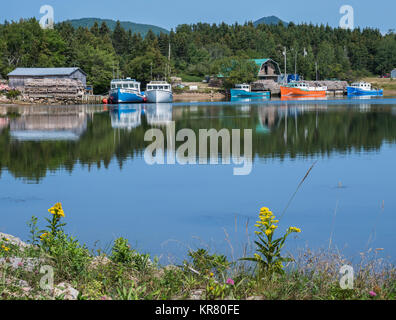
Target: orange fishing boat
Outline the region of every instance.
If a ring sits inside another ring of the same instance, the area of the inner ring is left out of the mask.
[[[325,97],[326,95],[327,87],[310,87],[307,83],[303,82],[293,82],[288,84],[282,85],[280,86],[281,94],[282,97],[287,96],[300,96],[321,97]]]

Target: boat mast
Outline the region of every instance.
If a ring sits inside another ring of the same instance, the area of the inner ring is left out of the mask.
[[[168,66],[167,73],[167,77],[170,78],[170,67],[171,51],[171,45],[169,40],[168,58]]]
[[[285,65],[284,80],[285,85],[287,82],[287,74],[286,76],[287,68],[287,56],[286,47],[284,47],[284,52],[283,52],[285,59]]]

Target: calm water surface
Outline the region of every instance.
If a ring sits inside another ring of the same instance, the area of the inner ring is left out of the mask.
[[[268,206],[279,216],[307,171],[315,161],[315,166],[287,210],[281,222],[280,231],[291,225],[300,227],[303,231],[287,248],[292,251],[302,247],[327,248],[332,233],[332,247],[336,247],[349,256],[355,256],[368,248],[384,248],[381,254],[395,260],[396,220],[396,99],[375,99],[370,100],[296,101],[263,102],[203,103],[123,106],[120,110],[104,106],[42,107],[0,107],[0,231],[16,235],[28,240],[28,230],[26,223],[32,215],[38,216],[42,222],[48,214],[47,209],[56,202],[62,201],[66,214],[67,230],[91,247],[107,248],[116,237],[124,236],[139,250],[161,256],[163,262],[177,262],[184,257],[188,248],[208,247],[212,250],[240,257],[245,245],[254,238],[254,224],[261,206]],[[253,169],[249,176],[233,176],[234,165],[147,165],[143,156],[145,148],[149,143],[144,141],[144,133],[151,128],[160,128],[165,134],[168,121],[176,121],[176,130],[191,128],[197,133],[201,129],[253,129]]]

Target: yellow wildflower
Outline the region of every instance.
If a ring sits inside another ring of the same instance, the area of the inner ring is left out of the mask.
[[[210,274],[210,277],[213,277],[214,275],[214,273],[212,271]]]
[[[255,252],[254,256],[257,260],[261,260],[261,256],[256,253]]]
[[[9,248],[4,245],[3,245],[1,246],[3,250],[7,252],[8,251],[11,249]]]
[[[47,210],[50,212],[50,213],[58,217],[65,217],[64,210],[63,212],[62,204],[60,203],[56,203],[54,206]]]
[[[45,240],[43,239],[46,238],[48,235],[48,233],[43,233],[40,237],[41,240]]]
[[[291,232],[301,233],[301,229],[300,229],[296,227],[290,227],[289,230]]]
[[[271,229],[267,229],[265,232],[266,235],[269,236],[273,233],[273,230]]]

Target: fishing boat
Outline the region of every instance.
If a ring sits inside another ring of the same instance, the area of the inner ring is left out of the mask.
[[[251,91],[251,86],[248,84],[243,83],[245,84],[236,84],[234,88],[230,90],[231,98],[243,98],[258,97],[269,98],[270,96],[270,92],[268,91]]]
[[[383,94],[383,89],[373,89],[371,84],[366,82],[356,82],[358,83],[354,83],[347,87],[347,92],[348,96],[382,96]]]
[[[109,103],[138,103],[145,102],[146,98],[140,90],[140,82],[130,78],[124,79],[113,79],[111,82],[111,87],[109,95]]]
[[[147,98],[147,102],[152,103],[170,103],[173,101],[173,97],[172,88],[170,84],[165,81],[150,81],[152,82],[148,83],[146,89],[145,94]]]
[[[307,84],[307,83],[299,81],[296,82],[292,82],[288,84],[282,85],[280,86],[281,94],[282,97],[287,96],[300,96],[321,97],[326,97],[327,87],[312,87]]]

